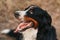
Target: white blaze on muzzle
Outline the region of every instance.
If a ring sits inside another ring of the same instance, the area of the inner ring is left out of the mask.
[[[19,14],[19,20],[20,18],[23,22],[24,20],[24,16],[25,16],[27,11],[17,11],[15,12]]]

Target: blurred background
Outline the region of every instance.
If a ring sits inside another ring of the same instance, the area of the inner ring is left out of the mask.
[[[23,10],[30,5],[33,5],[31,4],[36,5],[37,5],[48,12],[51,16],[52,18],[52,24],[56,29],[57,36],[58,40],[60,40],[60,0],[0,0],[0,31],[4,29],[11,28],[9,29],[13,29],[18,26],[19,22],[14,16],[14,11],[19,10],[17,9],[22,10]],[[15,40],[13,37],[13,39],[8,36],[4,35],[1,35],[1,32],[0,35],[0,40]]]

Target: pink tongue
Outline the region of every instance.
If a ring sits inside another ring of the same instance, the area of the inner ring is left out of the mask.
[[[16,33],[17,32],[24,29],[24,28],[29,27],[31,26],[32,22],[28,23],[25,23],[23,22],[19,24],[17,28],[16,28],[14,32]]]

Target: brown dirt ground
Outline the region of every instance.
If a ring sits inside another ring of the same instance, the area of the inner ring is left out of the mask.
[[[57,36],[58,40],[60,40],[60,30],[59,32],[60,28],[60,0],[0,0],[0,31],[4,29],[11,28],[9,29],[13,29],[18,25],[19,21],[15,18],[13,14],[14,14],[14,11],[18,9],[23,10],[25,9],[23,8],[26,8],[28,6],[34,4],[32,5],[37,5],[48,12],[52,17],[52,26],[53,24],[56,29]],[[0,34],[0,40],[13,40],[13,39],[5,35]]]

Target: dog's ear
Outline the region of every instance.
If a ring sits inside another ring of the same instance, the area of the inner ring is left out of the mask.
[[[48,12],[44,10],[40,15],[42,16],[42,20],[44,24],[46,24],[51,25],[52,19],[51,17],[48,13]]]

